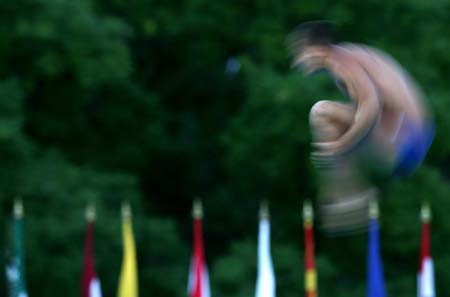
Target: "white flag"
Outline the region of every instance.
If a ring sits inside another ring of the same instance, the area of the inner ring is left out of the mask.
[[[428,257],[423,260],[422,266],[422,270],[419,272],[418,279],[418,297],[435,297],[434,278],[434,270],[432,258]]]
[[[101,288],[101,286],[98,278],[93,278],[95,279],[92,279],[90,284],[89,291],[90,297],[102,297]]]
[[[266,218],[261,218],[259,225],[258,250],[258,272],[256,290],[256,297],[275,297],[275,279],[270,251],[270,221]]]

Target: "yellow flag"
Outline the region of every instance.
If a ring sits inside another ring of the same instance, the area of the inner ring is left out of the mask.
[[[122,208],[122,220],[123,242],[123,256],[118,295],[118,297],[138,297],[138,285],[137,266],[135,245],[132,227],[131,214],[129,205],[124,205]]]

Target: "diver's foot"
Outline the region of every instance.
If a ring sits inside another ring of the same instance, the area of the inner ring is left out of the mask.
[[[335,236],[348,235],[366,232],[368,226],[369,216],[369,202],[376,199],[377,193],[376,188],[371,188],[358,192],[358,193],[346,196],[340,196],[342,197],[319,205],[319,209],[321,221],[321,228],[328,236]]]

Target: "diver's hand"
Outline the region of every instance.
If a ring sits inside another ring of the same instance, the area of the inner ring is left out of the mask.
[[[316,149],[317,149],[317,154],[321,156],[327,157],[328,156],[329,157],[342,154],[345,150],[344,146],[343,145],[340,141],[333,141],[329,142],[316,142],[311,145]]]

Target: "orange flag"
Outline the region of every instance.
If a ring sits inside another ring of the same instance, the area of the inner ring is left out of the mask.
[[[315,266],[314,242],[313,225],[313,210],[311,205],[309,202],[305,202],[303,209],[304,231],[305,257],[305,285],[306,297],[317,297],[317,278]]]

